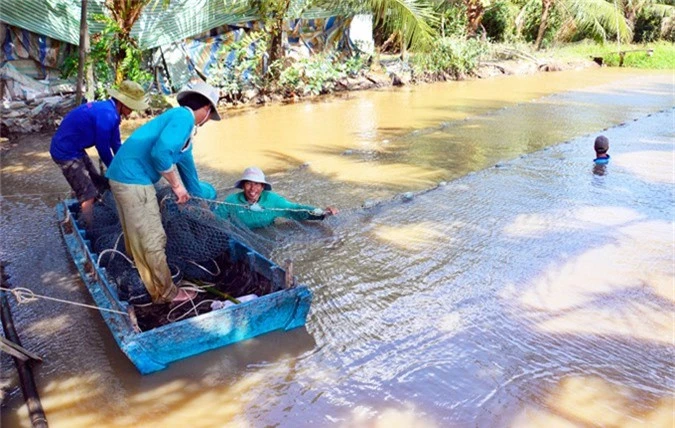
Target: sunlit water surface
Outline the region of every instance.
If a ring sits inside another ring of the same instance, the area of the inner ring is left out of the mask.
[[[341,207],[342,214],[318,224],[278,228],[288,234],[272,252],[274,260],[293,258],[297,277],[314,291],[314,299],[306,328],[270,334],[176,363],[162,373],[141,377],[118,349],[100,316],[94,311],[43,300],[14,307],[14,318],[24,344],[44,357],[35,374],[51,427],[189,426],[380,427],[611,426],[673,426],[674,355],[673,146],[675,134],[672,74],[602,69],[422,86],[392,91],[358,93],[331,100],[254,110],[203,127],[195,149],[199,172],[224,194],[244,167],[254,163],[266,169],[279,192],[301,202]],[[67,254],[55,222],[53,206],[69,189],[48,155],[48,136],[26,140],[2,157],[2,254],[12,283],[55,298],[91,303]],[[30,426],[20,392],[15,385],[2,409],[2,427]],[[610,139],[612,160],[605,169],[593,168],[592,140],[601,131]],[[3,382],[17,385],[10,358],[2,355]]]

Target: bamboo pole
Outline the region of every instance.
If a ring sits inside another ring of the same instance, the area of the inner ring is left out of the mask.
[[[33,428],[48,428],[47,420],[41,404],[32,372],[31,366],[29,361],[23,361],[19,358],[13,357],[19,375],[19,379],[23,396],[25,400],[31,422]],[[19,337],[15,329],[6,292],[0,290],[0,316],[2,323],[5,336],[8,340],[19,346],[22,346]],[[4,272],[4,264],[0,264],[0,270],[1,284],[8,289],[10,285],[6,283],[7,277]]]
[[[34,360],[37,362],[41,362],[42,358],[38,355],[12,342],[5,338],[0,336],[0,350],[13,356],[19,358],[23,361]]]

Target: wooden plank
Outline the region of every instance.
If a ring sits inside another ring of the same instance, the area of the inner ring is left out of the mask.
[[[42,358],[36,354],[26,349],[21,346],[14,343],[3,337],[0,337],[0,345],[2,350],[7,353],[14,356],[12,352],[7,351],[5,348],[9,348],[25,357],[24,361],[28,359],[34,360],[38,362],[42,362]]]
[[[29,360],[28,356],[10,346],[5,343],[6,339],[3,338],[5,337],[0,337],[0,351],[1,351],[15,358],[17,358],[24,362]]]

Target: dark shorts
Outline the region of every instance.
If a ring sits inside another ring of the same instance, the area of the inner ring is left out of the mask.
[[[87,200],[96,198],[109,188],[108,180],[98,172],[88,155],[79,158],[70,160],[62,161],[54,159],[54,161],[61,169],[64,176],[73,190],[79,202],[83,202]]]

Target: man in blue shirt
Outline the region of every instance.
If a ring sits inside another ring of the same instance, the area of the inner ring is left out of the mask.
[[[127,117],[132,110],[145,110],[148,106],[144,100],[145,94],[140,84],[124,80],[118,89],[109,89],[110,100],[91,102],[81,105],[67,114],[52,139],[50,147],[50,154],[55,163],[60,167],[63,174],[79,200],[85,221],[90,225],[93,202],[108,186],[107,181],[98,171],[84,149],[95,146],[102,162],[108,167],[121,144],[119,127],[122,117]]]
[[[161,223],[161,216],[154,185],[163,177],[169,182],[179,204],[184,203],[192,196],[214,198],[213,194],[208,194],[205,186],[200,185],[192,153],[193,138],[198,128],[210,119],[221,120],[216,108],[219,97],[218,91],[206,83],[200,82],[189,86],[178,93],[177,100],[180,106],[169,110],[140,127],[126,140],[114,158],[106,174],[116,202],[118,212],[124,235],[126,250],[133,258],[140,276],[154,303],[179,302],[194,298],[194,293],[179,288],[174,284],[166,259],[166,234]]]

